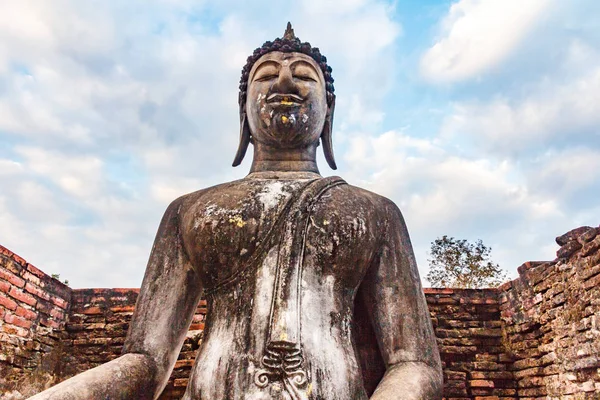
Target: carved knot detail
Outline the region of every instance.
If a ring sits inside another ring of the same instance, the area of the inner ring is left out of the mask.
[[[257,371],[254,377],[255,384],[262,388],[266,387],[271,383],[281,381],[292,399],[303,399],[307,397],[298,391],[302,389],[307,385],[308,377],[306,371],[302,368],[303,360],[302,351],[296,343],[281,341],[283,342],[272,342],[267,346],[266,353],[262,359],[261,363],[263,368]]]

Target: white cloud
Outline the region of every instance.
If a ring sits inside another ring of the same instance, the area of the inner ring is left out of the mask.
[[[450,91],[449,99],[450,110],[442,120],[437,138],[447,151],[447,156],[421,164],[428,181],[437,187],[429,192],[417,193],[418,202],[405,201],[408,215],[415,215],[417,224],[459,232],[481,238],[494,247],[495,258],[505,267],[514,268],[527,259],[551,259],[556,248],[552,238],[577,226],[597,224],[600,150],[600,55],[598,49],[598,3],[586,0],[572,2],[540,1],[523,2],[505,1],[462,1],[454,4],[443,22],[443,35],[421,60],[421,73],[432,82],[445,82],[444,90]],[[425,250],[420,239],[416,248]],[[419,171],[403,174],[404,179]]]
[[[597,194],[597,143],[600,83],[599,55],[591,35],[556,32],[561,41],[550,35],[559,22],[545,18],[546,10],[557,3],[551,0],[511,1],[460,1],[452,6],[438,43],[423,57],[422,71],[430,80],[474,82],[480,73],[504,66],[509,71],[494,89],[439,96],[455,104],[434,104],[440,110],[452,109],[439,133],[433,121],[424,132],[411,127],[415,119],[432,116],[401,109],[386,96],[394,86],[398,65],[411,66],[394,51],[403,32],[389,3],[374,0],[282,2],[258,0],[247,5],[231,0],[208,6],[203,2],[54,3],[14,2],[0,17],[0,137],[9,139],[0,150],[0,242],[49,273],[59,273],[75,286],[139,286],[158,223],[166,205],[178,195],[243,176],[250,165],[251,149],[241,168],[230,169],[238,138],[237,91],[240,70],[250,52],[265,41],[281,35],[289,18],[299,38],[321,48],[335,71],[337,100],[335,141],[341,175],[351,182],[393,198],[403,210],[424,276],[427,244],[438,236],[448,234],[472,240],[480,238],[493,247],[493,257],[510,270],[529,258],[551,258],[552,237],[598,215],[598,206],[581,203]],[[526,61],[515,55],[535,30],[538,43],[561,43],[559,55],[540,59],[546,70],[525,76],[521,71]],[[398,113],[405,128],[390,127],[391,113]],[[436,102],[439,86],[432,85],[425,94]],[[407,94],[416,88],[414,82],[401,82]],[[599,25],[587,23],[587,30]]]
[[[18,162],[11,160],[4,159],[0,159],[0,176],[12,176],[21,173],[22,169],[22,165]]]
[[[410,137],[406,132],[389,131],[376,137],[357,133],[349,139],[350,146],[344,158],[354,168],[347,178],[350,182],[386,196],[395,201],[403,212],[414,244],[421,276],[425,276],[428,268],[426,253],[428,243],[445,234],[470,240],[482,239],[488,245],[493,245],[494,251],[491,256],[514,275],[516,267],[527,258],[551,258],[552,254],[542,245],[548,242],[547,232],[551,230],[537,232],[530,227],[549,223],[558,233],[569,223],[564,211],[564,205],[545,193],[531,191],[528,186],[527,176],[523,174],[519,165],[508,160],[497,162],[484,157],[472,158],[456,155],[448,144],[435,139],[429,140]],[[522,253],[511,250],[520,239],[529,245],[517,244]]]
[[[487,102],[477,101],[464,101],[456,103],[454,113],[446,119],[443,129],[443,135],[468,135],[488,151],[494,153],[514,155],[536,147],[541,149],[553,143],[559,143],[563,146],[570,144],[581,145],[585,143],[594,143],[600,147],[600,132],[597,127],[600,123],[600,66],[591,65],[585,75],[574,78],[570,81],[562,83],[542,81],[533,86],[529,94],[522,98],[499,96]]]
[[[14,150],[25,159],[24,163],[31,172],[39,176],[46,178],[70,195],[82,199],[87,199],[94,196],[100,196],[102,189],[101,182],[103,178],[102,167],[102,162],[99,158],[92,156],[78,156],[53,152],[39,148],[25,147],[19,147]]]
[[[421,72],[428,80],[444,82],[458,81],[474,77],[500,62],[523,41],[526,36],[544,15],[544,11],[551,5],[552,0],[460,0],[451,6],[448,14],[442,22],[442,34],[433,46],[426,51],[421,60]]]
[[[299,37],[321,47],[333,66],[337,92],[342,94],[335,118],[341,120],[352,111],[345,99],[360,98],[361,113],[377,118],[395,56],[388,50],[401,29],[390,17],[388,5],[374,0],[348,2],[290,4],[225,2],[208,6],[199,2],[129,2],[124,4],[56,2],[47,5],[28,1],[10,3],[0,14],[0,134],[11,142],[0,156],[0,178],[4,189],[0,195],[0,242],[49,273],[59,273],[74,286],[138,286],[162,212],[170,201],[185,193],[246,175],[252,151],[240,169],[230,168],[239,136],[237,94],[240,69],[253,49],[281,35],[290,16]],[[265,31],[277,20],[276,31]],[[364,82],[364,86],[355,85],[356,78]],[[204,18],[212,12],[215,20]],[[376,94],[369,87],[380,87]]]
[[[577,214],[580,210],[584,212],[586,208],[591,206],[595,207],[598,203],[596,199],[597,193],[600,189],[600,149],[593,149],[584,147],[565,148],[558,151],[548,151],[544,154],[532,159],[530,164],[525,169],[530,190],[561,203],[563,208],[568,209],[571,215]]]

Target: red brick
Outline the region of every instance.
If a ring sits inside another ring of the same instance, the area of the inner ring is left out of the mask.
[[[5,269],[10,272],[11,272],[17,276],[21,276],[20,275],[23,270],[23,267],[16,263],[12,261],[8,262],[5,262],[4,269]]]
[[[5,246],[0,245],[0,254],[3,254],[9,257],[13,254],[11,251],[4,247]]]
[[[40,318],[40,323],[41,325],[55,329],[61,329],[61,324],[57,321],[51,318],[47,318],[44,317]]]
[[[61,308],[66,310],[68,306],[68,302],[61,298],[55,296],[51,296],[50,301],[55,305]]]
[[[32,274],[42,279],[48,276],[48,275],[43,272],[36,267],[29,263],[27,265],[27,270]]]
[[[0,292],[8,293],[10,289],[11,285],[8,282],[4,281],[0,281]]]
[[[24,267],[25,267],[27,263],[26,260],[21,257],[15,253],[14,252],[10,252],[10,250],[8,251],[11,253],[10,258],[16,262]]]
[[[25,303],[31,306],[35,305],[37,301],[34,297],[29,294],[22,291],[14,287],[12,287],[9,292],[9,295],[18,301],[24,302]]]
[[[11,284],[20,288],[24,287],[25,281],[7,270],[3,269],[0,269],[0,278],[5,280],[9,282]]]
[[[589,290],[599,286],[600,284],[600,274],[597,275],[591,278],[584,282],[582,286],[586,289]]]
[[[425,294],[452,294],[456,293],[457,289],[447,288],[424,288],[423,290]]]
[[[30,329],[26,329],[10,324],[6,323],[2,325],[2,331],[11,335],[17,335],[21,337],[28,337],[31,333]]]
[[[190,330],[194,331],[195,330],[204,330],[205,326],[205,324],[203,323],[200,323],[196,324],[192,324],[189,329]]]
[[[24,271],[22,275],[23,278],[28,281],[40,287],[43,287],[43,282],[41,282],[40,278],[33,274],[27,271]]]
[[[51,310],[50,311],[50,315],[53,319],[58,320],[64,320],[65,318],[65,313],[61,310],[54,308]]]
[[[16,315],[9,313],[7,313],[4,317],[5,322],[22,328],[28,329],[32,326],[32,322],[26,319]]]
[[[17,307],[17,303],[11,299],[8,298],[1,294],[0,295],[0,305],[1,305],[10,310],[15,310]]]
[[[132,292],[135,293],[139,293],[140,289],[138,288],[116,288],[114,289],[110,289],[111,292],[118,293],[127,294]]]
[[[203,314],[195,314],[193,318],[192,323],[196,323],[203,322],[205,319],[205,315]]]
[[[173,386],[178,387],[187,387],[189,379],[187,378],[178,378],[174,380]]]
[[[50,296],[47,292],[40,288],[34,285],[29,282],[27,282],[25,286],[25,290],[30,293],[35,295],[40,298],[46,300],[50,300]]]
[[[88,302],[94,304],[98,304],[98,303],[102,304],[106,303],[106,298],[102,296],[92,296],[89,300]]]
[[[127,312],[133,312],[135,308],[134,304],[130,306],[119,306],[111,307],[110,309],[111,311],[116,313]]]
[[[92,315],[103,314],[103,310],[101,308],[97,307],[88,307],[82,311],[82,313],[88,315]]]
[[[19,316],[27,319],[32,321],[36,319],[37,315],[37,313],[33,311],[24,308],[20,306],[18,306],[15,312],[15,314]]]
[[[4,247],[0,247],[0,254],[3,254],[10,259],[24,266],[26,265],[26,261],[22,258],[13,252],[9,250]]]
[[[494,382],[489,380],[470,380],[469,383],[470,387],[474,387],[483,388],[483,387],[488,388],[493,388],[494,386]]]
[[[511,289],[513,285],[513,281],[508,281],[504,283],[497,287],[497,290],[500,292],[505,292]]]
[[[185,359],[183,360],[177,360],[174,367],[176,370],[176,368],[187,367],[192,367],[195,361],[194,359],[190,359],[186,360]]]

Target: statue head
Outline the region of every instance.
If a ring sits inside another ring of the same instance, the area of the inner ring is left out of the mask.
[[[283,149],[305,148],[311,146],[316,146],[322,141],[326,160],[332,169],[336,169],[332,145],[332,128],[335,98],[331,69],[318,48],[314,48],[308,43],[302,43],[295,35],[289,21],[284,36],[272,42],[267,41],[249,57],[243,69],[240,82],[239,107],[241,128],[239,147],[232,166],[238,166],[243,159],[249,143],[267,145],[271,147]]]

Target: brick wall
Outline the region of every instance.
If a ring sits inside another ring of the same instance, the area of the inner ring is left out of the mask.
[[[22,380],[28,371],[38,371],[59,370],[58,356],[62,350],[60,338],[63,333],[68,314],[71,293],[71,289],[59,281],[52,278],[4,247],[0,246],[0,393],[15,387],[23,386]],[[54,377],[41,375],[27,376],[31,380],[36,380],[43,387],[54,383]]]
[[[561,247],[556,260],[549,262],[528,262],[519,268],[519,278],[496,289],[425,289],[443,363],[445,384],[445,398],[454,400],[563,399],[600,399],[600,228],[582,227],[556,238]],[[138,289],[90,289],[72,290],[48,276],[4,248],[0,247],[0,364],[0,373],[7,370],[22,383],[28,376],[23,372],[39,370],[49,372],[55,379],[43,381],[45,386],[119,356],[138,293]],[[179,399],[184,392],[196,352],[200,344],[207,304],[201,302],[167,387],[160,399]]]
[[[73,291],[69,322],[66,326],[66,342],[70,347],[68,358],[69,369],[65,375],[70,376],[116,358],[121,354],[121,349],[125,339],[138,294],[140,289],[82,289]],[[198,307],[191,326],[168,384],[160,400],[180,399],[187,385],[187,381],[202,335],[206,310],[206,301],[201,301]]]
[[[445,387],[444,394],[445,398],[484,400],[482,399],[515,398],[516,386],[511,368],[512,358],[507,352],[503,342],[502,327],[500,319],[500,308],[497,289],[425,289],[426,297],[433,323],[443,364]]]
[[[502,286],[500,298],[501,318],[504,328],[507,349],[515,359],[512,368],[518,388],[519,399],[600,399],[600,228],[582,227],[557,238],[560,249],[557,253],[558,258],[551,262],[528,262],[519,267],[519,278]]]
[[[504,351],[497,289],[472,290],[466,289],[426,289],[426,296],[438,340],[444,368],[446,385],[445,394],[447,398],[484,399],[494,400],[498,396],[514,398],[516,385],[510,370],[510,356]],[[83,289],[73,290],[69,321],[66,326],[67,337],[63,341],[70,346],[66,361],[68,369],[63,371],[63,378],[86,370],[118,357],[121,352],[139,289]],[[201,341],[207,305],[203,300],[199,306],[172,375],[161,399],[180,399],[187,385],[188,377]]]

